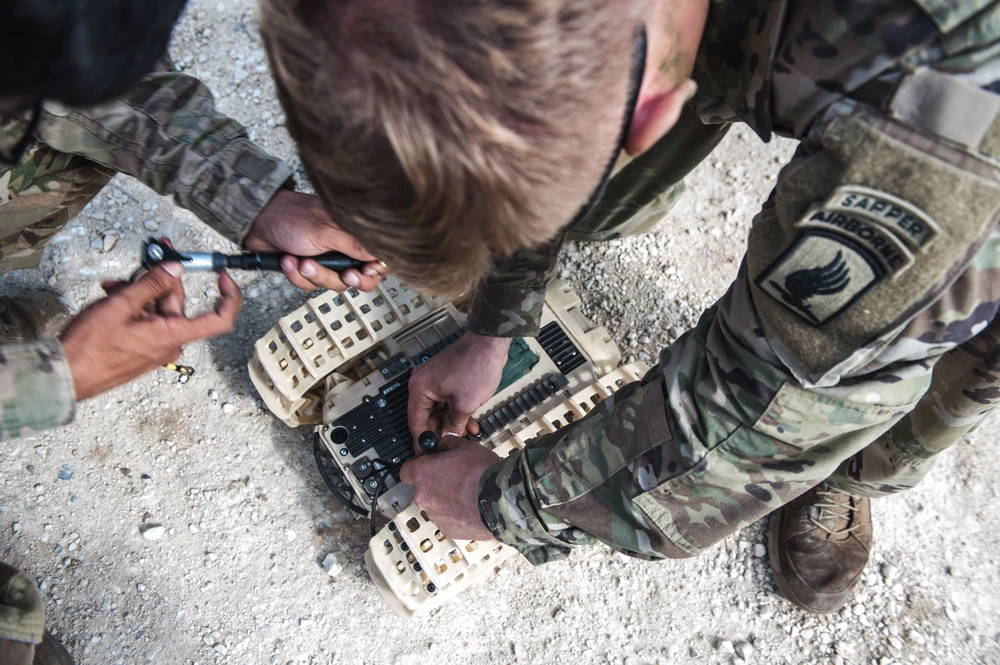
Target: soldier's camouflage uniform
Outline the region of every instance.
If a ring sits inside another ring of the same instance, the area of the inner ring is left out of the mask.
[[[472,306],[472,330],[509,337],[536,333],[542,292],[564,239],[602,239],[642,230],[661,217],[679,191],[682,176],[717,144],[730,122],[747,122],[765,141],[775,134],[800,138],[800,147],[752,225],[747,253],[732,287],[695,327],[662,352],[658,365],[640,382],[627,386],[582,420],[543,438],[486,471],[480,487],[480,511],[489,529],[537,563],[563,555],[572,545],[602,542],[630,555],[649,558],[692,556],[825,480],[847,492],[875,497],[910,487],[925,475],[934,457],[972,429],[1000,400],[1000,268],[1000,74],[1000,0],[890,0],[828,3],[786,0],[713,0],[695,75],[700,89],[678,127],[653,148],[618,171],[598,209],[548,247],[517,256],[497,269]]]
[[[215,110],[212,94],[198,79],[177,72],[163,70],[153,73],[122,98],[94,108],[77,110],[46,103],[35,140],[21,161],[11,169],[0,166],[0,272],[37,266],[44,245],[93,198],[117,171],[131,175],[190,211],[230,240],[239,243],[262,208],[293,175],[290,167],[251,143],[242,125]],[[75,397],[72,379],[60,343],[53,339],[0,346],[0,440],[65,424],[73,418]],[[0,141],[24,135],[26,118],[0,115]]]

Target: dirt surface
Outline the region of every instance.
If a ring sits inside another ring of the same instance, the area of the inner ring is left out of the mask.
[[[789,664],[1000,663],[1000,523],[993,419],[947,455],[920,488],[874,504],[877,545],[855,602],[833,616],[810,616],[777,597],[764,555],[764,523],[754,524],[697,559],[647,564],[598,548],[577,551],[568,561],[535,568],[521,560],[511,561],[498,575],[427,618],[407,621],[389,613],[362,568],[367,526],[351,518],[326,491],[314,468],[307,432],[288,430],[262,408],[244,370],[254,339],[305,298],[277,277],[240,277],[247,301],[235,335],[186,348],[184,360],[198,371],[186,386],[163,370],[81,405],[75,424],[43,435],[7,442],[0,457],[0,558],[27,570],[42,586],[50,625],[83,665],[163,664],[476,663],[784,663]],[[574,246],[563,259],[563,274],[577,286],[594,317],[609,326],[627,356],[649,362],[722,294],[738,268],[750,221],[794,146],[787,141],[764,145],[748,131],[735,130],[690,179],[690,192],[655,234],[600,246]],[[5,277],[4,286],[49,284],[80,307],[99,294],[96,277],[128,275],[142,239],[150,233],[170,235],[180,248],[229,248],[191,215],[133,181],[119,176],[48,249],[42,269]],[[200,76],[217,92],[220,107],[248,125],[256,139],[285,159],[293,157],[259,44],[250,1],[193,2],[176,35],[173,53],[179,66]],[[208,307],[216,294],[210,278],[186,278],[192,307]],[[329,552],[344,552],[350,562],[337,577],[328,577],[319,564]],[[162,525],[162,537],[151,541],[140,530]]]

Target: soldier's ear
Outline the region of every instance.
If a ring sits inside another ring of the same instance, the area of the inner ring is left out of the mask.
[[[624,147],[626,152],[633,157],[649,149],[677,123],[684,105],[696,92],[697,87],[693,80],[687,79],[678,84],[674,85],[659,71],[648,72],[643,82]]]

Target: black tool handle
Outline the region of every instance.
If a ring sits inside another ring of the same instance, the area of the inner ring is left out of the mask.
[[[226,267],[231,269],[250,270],[281,271],[281,259],[284,254],[276,253],[251,253],[247,254],[226,256]],[[342,272],[351,268],[359,269],[367,263],[354,258],[340,252],[332,251],[320,255],[309,257],[299,257],[312,259],[325,268],[338,272]]]

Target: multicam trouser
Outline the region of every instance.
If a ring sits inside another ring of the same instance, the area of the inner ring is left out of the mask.
[[[113,170],[94,163],[82,157],[60,152],[36,142],[14,168],[0,170],[0,274],[12,270],[36,267],[45,244],[82,210],[85,205],[98,193],[114,174]],[[18,120],[0,126],[0,132],[20,132]]]
[[[870,445],[840,466],[827,482],[843,491],[862,496],[877,497],[913,487],[921,481],[930,469],[937,455],[955,444],[979,425],[996,407],[1000,393],[1000,320],[996,319],[976,336],[942,356],[934,366],[930,387],[913,409],[894,426]]]

